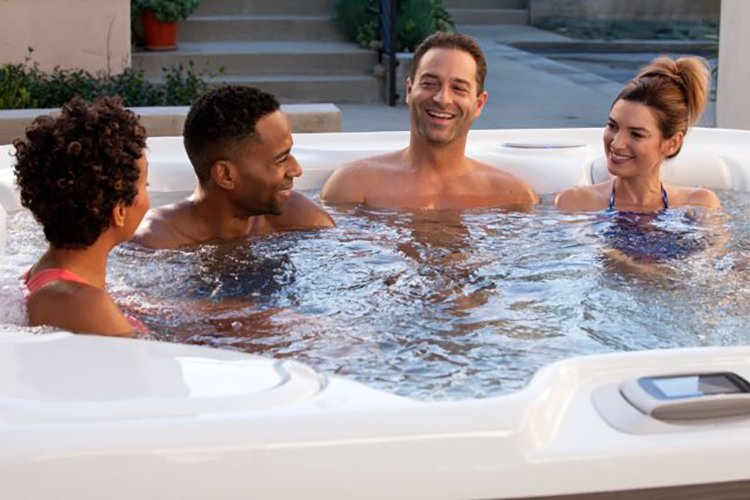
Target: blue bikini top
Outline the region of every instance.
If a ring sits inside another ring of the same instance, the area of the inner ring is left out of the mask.
[[[663,204],[665,210],[669,208],[668,199],[667,193],[662,183],[660,183],[661,193]],[[613,183],[612,191],[609,200],[609,210],[611,211],[615,209],[614,205],[615,203],[615,183]]]

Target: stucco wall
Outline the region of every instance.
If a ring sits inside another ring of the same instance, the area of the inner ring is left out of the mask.
[[[707,19],[718,20],[719,16],[721,0],[529,0],[530,15],[532,24],[543,19],[552,18],[605,19],[669,20],[696,20]]]
[[[720,28],[719,64],[717,100],[717,126],[724,128],[733,128],[750,129],[750,101],[747,96],[748,83],[750,79],[750,59],[747,54],[747,49],[750,45],[750,3],[746,0],[722,0],[722,12]]]
[[[64,68],[81,68],[94,72],[100,70],[118,73],[130,65],[130,0],[0,0],[0,64],[22,62],[28,54],[28,47],[33,48],[32,60],[39,63],[40,69],[49,70],[57,66]]]

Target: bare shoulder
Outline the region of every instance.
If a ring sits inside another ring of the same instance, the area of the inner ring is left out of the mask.
[[[399,152],[391,152],[386,154],[360,159],[337,168],[326,182],[321,191],[321,199],[328,202],[337,203],[363,203],[366,197],[367,189],[371,183],[381,177],[385,171],[397,164]]]
[[[149,210],[130,241],[151,248],[176,248],[190,242],[184,236],[183,228],[190,225],[189,201],[184,201]]]
[[[475,161],[475,166],[482,172],[489,177],[490,183],[494,192],[500,192],[511,201],[514,203],[539,203],[539,198],[530,183],[518,176],[498,167]]]
[[[556,207],[562,210],[571,211],[596,211],[605,209],[608,205],[607,193],[611,191],[611,181],[607,181],[591,186],[575,186],[564,190],[557,194],[554,201]]]
[[[304,194],[297,191],[292,191],[291,195],[285,206],[283,214],[274,216],[268,215],[264,216],[269,225],[271,230],[320,229],[334,227],[335,224],[327,211]]]
[[[38,290],[31,298],[28,305],[29,324],[33,326],[42,325],[49,325],[77,333],[87,333],[114,336],[130,336],[132,328],[118,307],[105,291],[92,286],[62,281],[53,283]]]
[[[716,209],[721,208],[721,202],[716,194],[711,190],[704,188],[687,188],[689,190],[685,205],[696,206],[711,209]]]

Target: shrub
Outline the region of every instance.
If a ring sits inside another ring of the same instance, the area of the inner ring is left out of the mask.
[[[165,80],[163,90],[165,103],[179,103],[184,105],[188,105],[196,98],[207,91],[207,84],[202,78],[200,73],[196,73],[194,69],[194,63],[190,61],[185,69],[182,64],[168,68],[163,68]]]
[[[142,11],[147,10],[153,12],[155,16],[159,21],[168,22],[176,22],[184,20],[196,10],[199,4],[199,0],[131,0],[131,11]]]
[[[374,25],[375,32],[377,32],[378,22],[378,0],[338,0],[334,6],[334,19],[339,29],[346,38],[352,41],[359,42],[360,32],[367,30],[366,25]]]
[[[0,109],[22,109],[32,107],[32,102],[31,93],[25,82],[26,80],[23,66],[6,64],[0,68]]]
[[[443,6],[442,0],[397,0],[396,51],[413,51],[420,42],[435,31],[454,31],[455,27],[449,14]],[[334,9],[334,20],[341,31],[349,40],[356,42],[364,48],[373,48],[380,38],[379,31],[379,0],[337,0]]]
[[[443,8],[441,0],[409,0],[399,2],[397,25],[397,46],[412,51],[426,38],[431,34],[437,31],[454,31],[455,27],[449,13]]]
[[[163,68],[165,83],[154,83],[148,80],[142,70],[129,68],[119,75],[112,75],[101,72],[95,74],[79,69],[66,69],[56,68],[50,72],[41,71],[36,63],[30,65],[28,61],[20,64],[6,64],[0,67],[0,109],[58,108],[75,96],[90,100],[98,96],[119,95],[126,106],[188,105],[197,97],[206,91],[208,86],[204,79],[204,72],[197,72],[191,62],[187,68],[181,65],[169,68]]]

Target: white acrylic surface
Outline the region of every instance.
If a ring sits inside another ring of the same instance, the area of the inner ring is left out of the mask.
[[[728,481],[749,480],[750,423],[741,420],[719,425],[678,428],[662,435],[632,436],[612,428],[593,407],[591,393],[598,388],[634,377],[704,370],[729,371],[750,363],[750,347],[704,348],[600,355],[566,360],[543,368],[526,388],[514,394],[480,400],[422,403],[380,392],[340,377],[323,378],[295,362],[279,362],[239,353],[183,345],[55,333],[41,335],[5,333],[0,336],[0,481],[7,498],[129,499],[134,498],[494,498],[576,493]],[[468,147],[469,155],[523,176],[542,194],[601,178],[601,131],[597,129],[472,131]],[[664,173],[711,187],[747,190],[750,161],[750,132],[700,129],[687,136],[689,145]],[[301,189],[319,187],[336,166],[355,159],[405,146],[408,134],[296,134],[294,151],[306,172],[296,185]],[[195,183],[179,138],[156,138],[149,141],[151,188],[160,191],[188,191]],[[7,212],[18,208],[6,146],[0,150],[0,202]],[[521,149],[501,146],[512,141],[580,141],[586,146],[562,149]]]

